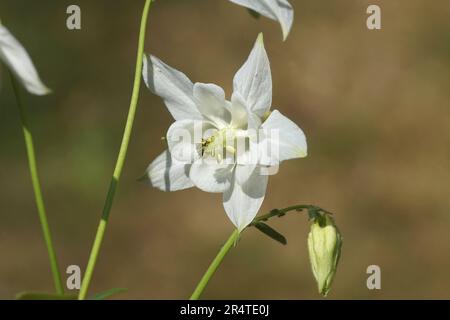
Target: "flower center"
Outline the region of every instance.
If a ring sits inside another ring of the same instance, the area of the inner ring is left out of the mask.
[[[202,156],[210,156],[214,158],[220,163],[223,159],[223,158],[230,154],[234,156],[236,152],[235,145],[236,136],[234,128],[225,128],[215,132],[207,138],[202,140],[201,144]]]

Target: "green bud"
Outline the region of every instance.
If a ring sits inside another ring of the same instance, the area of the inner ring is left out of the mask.
[[[337,267],[340,256],[342,243],[342,238],[331,216],[327,214],[319,215],[313,219],[310,232],[308,236],[308,249],[313,273],[318,285],[319,293],[326,297],[330,289]]]

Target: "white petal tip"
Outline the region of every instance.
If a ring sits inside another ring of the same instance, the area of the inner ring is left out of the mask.
[[[145,69],[145,66],[146,68],[148,62],[147,61],[147,57],[148,57],[147,53],[144,52],[143,57],[143,69]]]
[[[262,32],[260,33],[259,33],[257,38],[256,43],[261,44],[263,47],[264,45],[264,36]]]
[[[32,94],[40,96],[48,95],[53,93],[53,92],[50,88],[44,87],[38,90],[28,91]]]
[[[290,32],[292,26],[292,22],[290,25],[282,24],[281,25],[282,29],[283,41],[287,41],[286,40]]]
[[[22,83],[22,85],[28,93],[39,96],[43,96],[46,95],[53,93],[53,91],[49,88],[47,87],[43,84],[42,83],[38,85],[30,85],[26,83]],[[19,79],[17,81],[21,82],[21,79]]]
[[[306,150],[301,150],[299,153],[299,158],[304,158],[308,156],[308,154]]]

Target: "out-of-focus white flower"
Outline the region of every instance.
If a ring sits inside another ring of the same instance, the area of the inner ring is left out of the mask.
[[[15,76],[28,92],[37,95],[44,95],[50,93],[50,91],[42,82],[36,70],[30,57],[24,48],[13,35],[9,32],[7,28],[0,23],[0,59]]]
[[[268,180],[267,167],[279,165],[280,161],[307,156],[307,147],[305,135],[297,125],[276,110],[270,113],[272,98],[272,82],[269,61],[264,46],[262,34],[260,34],[247,60],[234,77],[231,101],[226,100],[224,90],[213,84],[193,83],[182,73],[168,66],[154,56],[145,57],[143,75],[146,84],[150,90],[162,98],[175,121],[170,127],[167,134],[168,150],[164,152],[151,163],[147,170],[146,176],[151,185],[165,191],[175,191],[195,186],[204,191],[223,193],[223,205],[228,216],[240,232],[254,219],[264,199]]]
[[[234,3],[248,8],[255,11],[260,14],[274,20],[279,22],[281,26],[283,34],[283,39],[286,40],[292,26],[294,18],[294,11],[290,3],[286,0],[228,0]]]

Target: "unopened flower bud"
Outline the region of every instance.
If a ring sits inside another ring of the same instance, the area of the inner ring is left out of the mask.
[[[337,267],[340,256],[342,243],[342,238],[332,218],[327,214],[323,214],[313,219],[310,232],[308,236],[308,249],[313,273],[318,285],[318,291],[324,296],[328,295]]]

